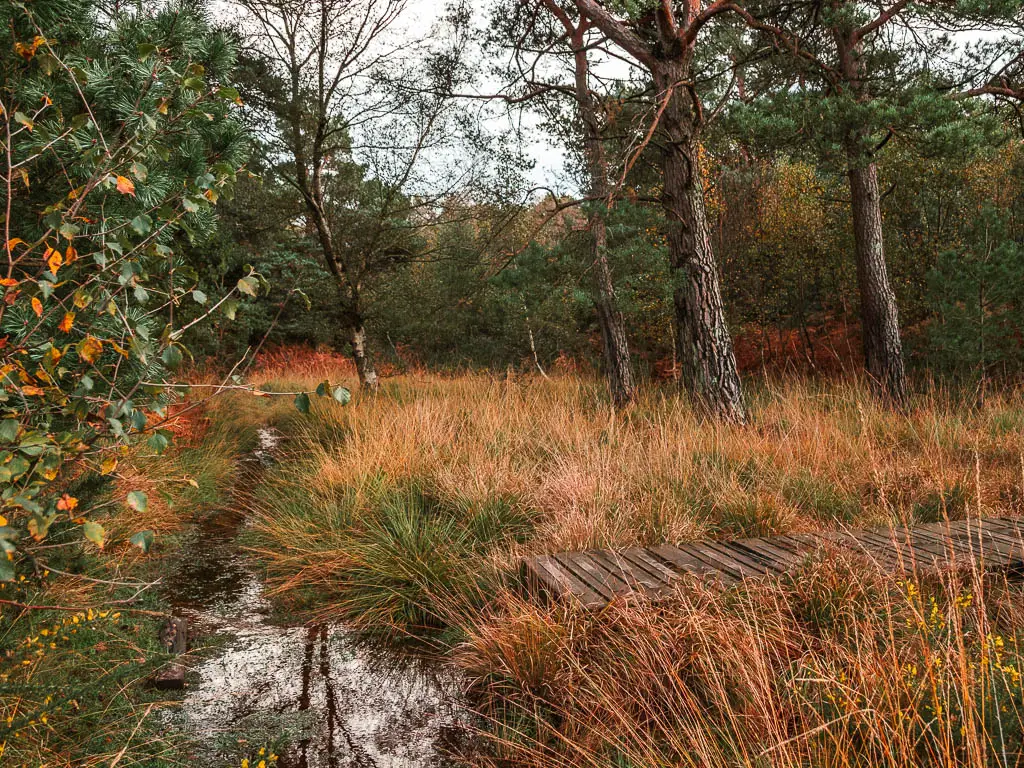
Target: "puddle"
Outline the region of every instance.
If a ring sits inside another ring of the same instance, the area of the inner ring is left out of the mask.
[[[390,649],[368,645],[341,625],[283,626],[270,622],[271,607],[263,593],[263,584],[249,557],[238,549],[238,536],[246,523],[241,513],[223,512],[204,521],[179,554],[177,569],[164,580],[164,592],[177,614],[188,617],[191,635],[218,635],[216,649],[195,667],[180,709],[171,716],[172,726],[184,729],[194,739],[205,760],[228,759],[241,739],[256,747],[281,735],[290,743],[279,759],[279,768],[421,768],[450,765],[446,747],[456,742],[464,730],[459,681],[445,668]],[[261,470],[271,463],[280,435],[270,429],[260,430],[260,445],[243,468],[242,482],[253,488]]]

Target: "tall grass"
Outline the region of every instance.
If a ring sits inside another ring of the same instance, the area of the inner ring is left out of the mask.
[[[626,412],[613,411],[599,382],[580,378],[420,377],[390,379],[376,396],[360,394],[345,409],[321,400],[310,418],[269,413],[290,438],[278,469],[268,475],[251,510],[253,540],[277,596],[317,618],[343,618],[377,632],[437,637],[474,682],[489,739],[474,761],[515,766],[792,766],[1017,765],[1022,741],[1019,635],[1024,617],[1021,586],[981,578],[919,575],[903,583],[849,554],[824,550],[785,580],[754,582],[727,590],[694,581],[655,606],[635,599],[592,614],[568,604],[539,606],[520,598],[510,577],[523,556],[545,552],[782,533],[1020,513],[1024,507],[1024,409],[1019,393],[1009,391],[978,410],[941,391],[922,396],[906,414],[878,408],[858,382],[769,381],[753,395],[751,427],[728,426],[701,420],[672,389],[651,388]],[[275,372],[273,387],[315,384],[296,371]]]
[[[987,582],[979,574],[898,580],[851,555],[825,551],[787,579],[753,582],[725,591],[695,582],[681,588],[675,598],[657,606],[637,602],[614,605],[600,613],[586,613],[565,604],[543,609],[510,595],[472,628],[456,659],[473,677],[488,727],[478,763],[524,766],[891,766],[1009,766],[1021,764],[1024,733],[1024,695],[1021,688],[1022,587],[1002,581]]]
[[[425,377],[391,380],[380,395],[359,397],[347,408],[319,401],[315,419],[293,423],[293,472],[281,482],[296,489],[307,508],[349,509],[356,520],[374,502],[379,488],[416,487],[443,507],[470,509],[494,503],[506,504],[534,527],[529,546],[514,545],[490,554],[508,566],[525,553],[830,529],[843,525],[865,525],[1020,512],[1024,503],[1024,408],[1018,395],[1010,394],[979,412],[938,394],[923,398],[907,416],[880,409],[856,384],[817,385],[788,380],[757,393],[752,427],[733,427],[700,420],[681,397],[666,389],[651,389],[629,412],[614,413],[599,382],[574,378],[517,380],[464,376],[450,379]],[[321,530],[275,532],[281,516],[266,508],[257,517],[263,533],[285,557],[302,550],[304,535],[315,535],[318,553],[331,546]]]

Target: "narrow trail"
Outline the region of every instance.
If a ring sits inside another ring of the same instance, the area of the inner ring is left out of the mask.
[[[168,719],[194,739],[203,765],[216,765],[241,740],[257,746],[283,734],[291,744],[278,761],[280,768],[422,768],[448,765],[446,746],[462,732],[464,720],[457,679],[442,667],[379,645],[370,646],[340,624],[288,625],[270,621],[272,608],[264,593],[264,583],[250,556],[240,548],[238,539],[247,524],[240,504],[238,509],[221,511],[202,521],[179,553],[176,566],[164,581],[164,593],[178,614],[188,617],[192,636],[218,635],[216,648],[196,665],[181,708]],[[239,486],[255,489],[263,472],[272,464],[281,435],[267,428],[260,430],[260,446],[241,466]]]

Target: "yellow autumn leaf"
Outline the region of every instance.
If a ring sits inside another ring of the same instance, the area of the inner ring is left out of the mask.
[[[115,471],[118,465],[118,461],[116,457],[112,456],[104,458],[100,466],[100,471],[102,475],[108,475]]]
[[[58,327],[61,332],[68,333],[72,330],[75,314],[70,312],[66,312]]]
[[[116,187],[118,192],[134,196],[135,194],[135,189],[134,184],[131,180],[124,176],[117,176]]]
[[[59,250],[48,248],[45,254],[50,271],[56,276],[59,269],[63,264],[63,256]]]
[[[88,336],[79,346],[79,353],[84,360],[91,363],[97,359],[102,351],[102,341],[92,336]]]
[[[41,301],[36,297],[31,298],[31,305],[33,310],[37,317],[41,317],[42,315],[43,309]]]

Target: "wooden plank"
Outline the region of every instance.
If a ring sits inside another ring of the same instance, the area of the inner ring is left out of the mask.
[[[976,559],[977,555],[974,549],[968,541],[951,536],[935,530],[923,530],[916,532],[917,539],[923,549],[930,551],[944,558],[945,562],[953,563],[958,560],[971,560]]]
[[[593,561],[589,553],[573,553],[569,555],[576,568],[576,573],[583,578],[592,586],[601,586],[612,598],[629,590],[629,585]]]
[[[187,652],[187,620],[183,617],[169,617],[159,630],[159,640],[165,651],[173,656],[179,656]],[[152,683],[158,690],[177,690],[185,688],[186,669],[182,664],[172,661],[157,672],[152,679]]]
[[[557,597],[561,595],[565,586],[557,579],[553,578],[541,564],[545,560],[550,559],[543,556],[524,559],[520,569],[521,578],[528,592],[548,595],[552,597]]]
[[[588,570],[579,566],[574,553],[560,553],[553,556],[557,563],[583,585],[585,589],[599,595],[605,603],[610,602],[614,597],[614,592],[605,585],[603,580],[596,580]]]
[[[798,554],[777,548],[766,540],[750,539],[746,539],[730,543],[731,548],[740,548],[756,557],[769,569],[778,573],[784,573],[799,563],[802,559]]]
[[[572,596],[588,607],[604,604],[604,598],[575,576],[553,557],[540,557],[535,559],[538,569],[542,569],[549,579],[555,586],[551,593],[558,597]]]
[[[639,567],[643,568],[663,584],[670,584],[679,579],[679,574],[661,562],[654,556],[642,548],[629,548],[619,553]]]
[[[826,542],[848,550],[859,551],[888,569],[901,570],[913,567],[957,567],[977,563],[983,569],[1024,569],[1024,521],[1013,519],[972,519],[915,526],[823,532],[817,535],[800,534],[724,542],[711,541],[691,542],[676,546],[666,544],[648,548],[568,553],[531,558],[520,569],[529,590],[560,596],[570,596],[589,607],[598,607],[632,592],[657,597],[672,593],[675,583],[686,573],[701,577],[713,576],[728,584],[750,577],[785,572],[803,561],[812,549]]]
[[[715,550],[706,544],[689,544],[686,549],[703,558],[737,581],[750,576],[760,575],[759,571]]]
[[[721,574],[716,567],[676,546],[666,544],[648,548],[651,553],[673,566],[684,572],[690,573],[701,577],[713,574]]]
[[[622,580],[629,591],[634,591],[637,583],[648,590],[654,590],[661,586],[661,581],[655,577],[647,573],[645,569],[637,568],[630,562],[617,553],[600,551],[590,553],[593,560]]]
[[[719,552],[726,558],[750,569],[757,575],[763,575],[771,571],[763,561],[741,548],[735,546],[731,543],[713,542],[707,542],[704,546]]]

